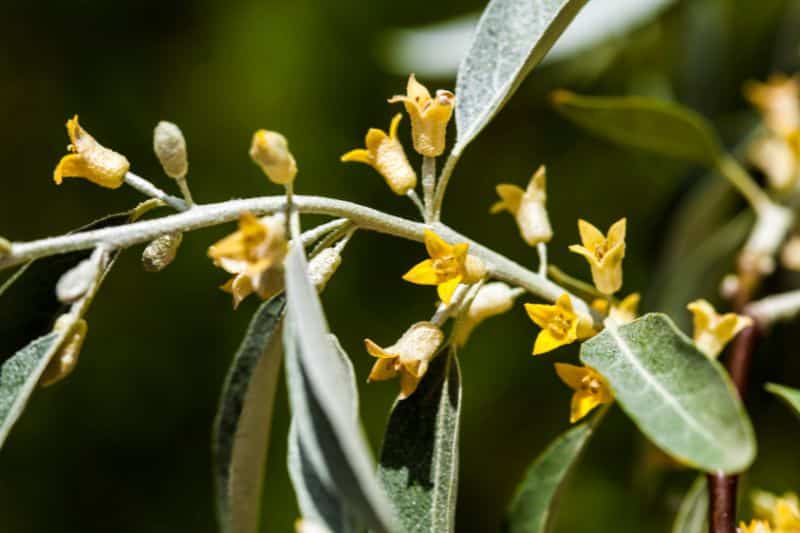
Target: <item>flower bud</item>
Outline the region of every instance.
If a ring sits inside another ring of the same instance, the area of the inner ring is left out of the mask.
[[[475,296],[465,316],[457,323],[454,335],[454,343],[459,346],[463,346],[467,341],[473,329],[486,319],[509,311],[520,291],[513,289],[503,282],[492,282],[481,287]]]
[[[288,149],[288,142],[284,136],[276,132],[261,129],[254,134],[249,154],[254,162],[258,164],[273,183],[285,185],[293,181],[297,173],[297,166],[294,158]]]
[[[92,258],[84,260],[61,276],[56,285],[56,294],[59,301],[66,304],[70,304],[78,300],[83,297],[97,278],[99,273],[99,265],[97,261]]]
[[[86,321],[82,319],[73,322],[73,317],[63,314],[56,322],[53,331],[62,333],[66,332],[61,344],[57,351],[43,372],[39,380],[40,386],[47,387],[61,380],[71,373],[75,367],[88,329]]]
[[[491,213],[497,213],[504,210],[508,211],[515,217],[521,236],[531,247],[543,242],[549,242],[553,235],[546,207],[546,170],[544,166],[540,166],[529,182],[526,191],[512,184],[501,184],[496,187],[497,193],[502,199],[491,207]]]
[[[309,263],[309,277],[319,293],[324,291],[327,283],[336,271],[340,265],[342,260],[340,253],[332,246],[321,251],[312,258]]]
[[[187,152],[185,139],[179,127],[171,122],[160,121],[154,131],[154,150],[166,174],[173,179],[184,179],[188,171]]]
[[[142,263],[145,270],[149,272],[159,272],[171,264],[175,258],[182,240],[183,234],[178,232],[163,235],[152,241],[144,250],[142,256]]]

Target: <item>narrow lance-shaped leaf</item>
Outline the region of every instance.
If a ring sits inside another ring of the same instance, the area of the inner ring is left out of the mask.
[[[554,523],[554,516],[559,494],[591,438],[597,425],[602,418],[606,409],[604,408],[589,420],[582,422],[564,433],[551,443],[548,447],[529,467],[522,482],[518,487],[510,507],[507,520],[509,533],[543,533],[550,530]]]
[[[800,417],[800,390],[790,388],[785,386],[770,383],[765,386],[766,390],[780,398],[791,408],[794,413]]]
[[[708,514],[709,504],[706,476],[699,476],[692,485],[682,501],[672,528],[672,533],[704,533],[708,531],[707,518]]]
[[[453,152],[458,155],[490,121],[504,105],[529,73],[542,59],[587,0],[492,0],[481,16],[472,44],[459,69],[456,86],[458,102],[456,107],[457,139]]]
[[[292,410],[302,442],[307,443],[318,472],[337,489],[345,505],[363,525],[377,532],[395,531],[391,506],[374,472],[374,463],[360,424],[353,420],[350,403],[347,399],[347,379],[342,375],[337,353],[329,338],[328,328],[316,290],[308,278],[307,263],[301,247],[293,246],[285,261],[289,324],[284,335]],[[296,360],[297,371],[290,375],[291,363]]]
[[[213,430],[212,451],[215,469],[217,509],[221,530],[226,533],[255,533],[258,529],[261,497],[275,395],[282,358],[282,325],[286,299],[283,292],[262,304],[255,313],[240,346],[233,359],[225,381]]]
[[[566,91],[556,91],[552,97],[556,110],[576,124],[595,134],[621,145],[641,149],[662,155],[713,167],[720,156],[721,150],[716,134],[706,120],[699,114],[681,105],[640,96],[614,97],[602,97],[582,96]]]
[[[379,472],[384,485],[396,507],[399,519],[405,531],[445,533],[455,531],[455,512],[458,478],[458,466],[459,422],[461,402],[461,381],[456,349],[452,347],[434,359],[417,389],[410,397],[395,404],[386,430],[380,461]]]
[[[646,315],[629,324],[618,326],[607,320],[605,330],[583,344],[581,348],[581,360],[601,373],[608,381],[619,404],[649,439],[673,457],[705,471],[741,472],[750,465],[755,455],[756,446],[752,426],[734,388],[722,366],[701,353],[689,338],[679,331],[667,316],[655,313]]]
[[[310,445],[302,442],[296,424],[293,420],[289,431],[287,460],[289,473],[303,518],[312,520],[314,523],[323,524],[331,531],[346,533],[357,531],[352,518],[344,506],[338,491],[314,465],[322,460],[313,457],[314,443]],[[350,396],[347,400],[351,403],[353,420],[358,420],[358,397],[355,373],[349,358],[342,348],[335,336],[331,335],[330,338],[339,356],[341,375],[347,376]],[[295,376],[300,370],[295,367],[291,372]],[[287,362],[287,366],[291,364],[296,367],[297,361]],[[298,382],[296,377],[293,381]]]

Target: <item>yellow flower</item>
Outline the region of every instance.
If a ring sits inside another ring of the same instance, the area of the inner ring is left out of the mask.
[[[610,295],[619,290],[622,284],[622,262],[625,252],[626,219],[622,218],[612,225],[605,236],[593,225],[583,220],[579,220],[578,224],[582,245],[570,245],[569,250],[584,256],[590,265],[593,280],[596,287],[601,293]]]
[[[263,300],[281,290],[283,285],[282,264],[288,247],[285,235],[285,218],[280,214],[260,220],[251,213],[245,213],[240,216],[239,230],[217,242],[208,249],[208,256],[214,260],[214,264],[235,275],[221,288],[233,295],[234,308],[251,293],[256,292]]]
[[[416,80],[415,75],[411,74],[408,79],[406,95],[397,95],[389,99],[389,103],[403,102],[406,110],[411,119],[413,144],[416,151],[423,156],[434,157],[441,155],[444,151],[447,125],[452,115],[455,97],[452,92],[444,90],[437,90],[435,97],[431,96],[427,88]]]
[[[591,305],[593,309],[604,315],[608,315],[619,324],[626,324],[636,319],[638,315],[638,306],[640,302],[640,295],[637,293],[631,293],[620,302],[612,306],[610,312],[608,309],[609,304],[607,299],[595,299]]]
[[[584,367],[561,363],[555,363],[556,372],[562,381],[575,391],[571,400],[570,422],[574,423],[581,419],[600,404],[610,404],[613,400],[613,395],[604,378],[596,371],[589,367]]]
[[[430,362],[435,356],[444,337],[442,331],[435,325],[429,322],[418,322],[410,327],[394,345],[383,349],[369,339],[364,339],[367,352],[378,359],[374,365],[368,378],[368,382],[388,380],[399,375],[401,388],[400,399],[404,399],[412,394],[427,371]]]
[[[546,200],[546,170],[544,166],[540,166],[529,182],[526,190],[512,184],[500,184],[495,188],[501,200],[492,206],[490,212],[494,214],[507,209],[515,218],[521,234],[523,238],[529,245],[534,246],[541,242],[549,242],[553,234],[545,204]]]
[[[745,84],[744,91],[747,98],[762,114],[765,123],[770,130],[777,134],[785,137],[792,134],[800,129],[800,80],[797,76],[789,77],[782,74],[773,74],[765,84],[757,81],[751,81]]]
[[[402,145],[397,138],[397,127],[403,115],[397,114],[392,120],[388,135],[380,129],[371,128],[366,135],[365,142],[366,149],[355,149],[341,156],[341,162],[360,162],[370,165],[382,175],[393,192],[398,195],[404,195],[416,186],[417,177],[406,156]]]
[[[558,298],[554,305],[538,304],[525,304],[525,308],[531,320],[542,328],[536,339],[533,349],[533,355],[539,355],[553,350],[561,346],[569,344],[577,340],[587,338],[593,335],[594,331],[591,326],[574,312],[569,295],[565,293]]]
[[[753,491],[752,498],[753,508],[757,517],[767,520],[775,527],[776,533],[800,533],[800,503],[796,494],[789,492],[780,497],[765,491]]]
[[[442,302],[449,303],[456,288],[462,282],[469,284],[476,282],[485,275],[485,269],[482,262],[476,257],[467,255],[468,243],[462,243],[451,245],[446,242],[434,232],[430,230],[424,230],[424,242],[430,258],[419,263],[404,274],[403,279],[412,283],[423,285],[436,285],[438,294]]]
[[[729,313],[720,316],[707,300],[700,299],[688,304],[687,309],[693,313],[694,331],[693,338],[698,349],[711,358],[716,358],[728,342],[740,332],[754,323],[750,317]]]
[[[122,185],[130,166],[128,160],[122,155],[101,145],[87,132],[80,125],[76,114],[72,119],[68,120],[66,126],[71,143],[67,148],[71,153],[63,157],[58,164],[54,172],[54,180],[56,184],[60,185],[65,177],[74,177],[83,178],[103,187],[115,189]]]
[[[261,129],[254,134],[249,153],[253,161],[260,166],[262,170],[273,183],[285,185],[293,181],[298,171],[296,162],[288,147],[288,142],[282,134],[272,131]]]
[[[741,521],[736,533],[772,533],[772,530],[768,522],[756,520],[754,520],[749,523],[749,525]]]

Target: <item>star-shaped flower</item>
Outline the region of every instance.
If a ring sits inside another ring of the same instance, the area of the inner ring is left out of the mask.
[[[731,313],[720,315],[708,301],[700,299],[687,305],[687,309],[693,313],[694,331],[693,338],[698,349],[711,358],[716,358],[728,342],[734,338],[739,332],[753,324],[753,320],[749,317]]]
[[[533,355],[539,355],[553,350],[561,346],[592,336],[594,332],[593,328],[574,312],[569,294],[564,293],[560,296],[553,305],[541,304],[525,304],[525,308],[531,320],[542,328],[536,339],[533,349]]]
[[[613,294],[621,288],[622,282],[622,262],[625,252],[626,220],[624,217],[612,225],[605,236],[593,225],[583,220],[579,220],[578,224],[582,245],[573,245],[569,247],[570,251],[583,255],[590,265],[593,280],[596,287],[601,293],[608,295]]]
[[[575,391],[571,400],[570,422],[574,423],[583,418],[596,407],[601,404],[607,404],[613,402],[613,395],[604,378],[592,368],[561,363],[555,363],[556,372],[563,382]]]

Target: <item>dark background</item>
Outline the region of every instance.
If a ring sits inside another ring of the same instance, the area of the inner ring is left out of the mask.
[[[152,128],[161,118],[179,123],[188,139],[193,194],[201,202],[279,193],[246,157],[251,133],[262,126],[287,135],[301,170],[296,185],[300,193],[336,196],[413,218],[411,204],[393,196],[376,174],[365,166],[339,164],[338,156],[361,143],[368,126],[385,128],[398,108],[386,105],[385,98],[404,89],[405,77],[386,73],[379,58],[379,40],[387,28],[425,24],[481,9],[485,1],[248,0],[176,2],[75,0],[5,3],[0,23],[0,116],[4,125],[0,153],[0,235],[20,241],[61,233],[110,212],[127,209],[141,198],[131,189],[110,191],[73,179],[56,188],[50,176],[67,143],[63,124],[74,112],[97,139],[127,155],[134,171],[172,190],[151,151]],[[37,393],[0,454],[0,529],[4,532],[215,532],[209,444],[211,424],[225,371],[257,302],[251,297],[235,313],[218,287],[227,277],[204,256],[208,245],[233,229],[231,225],[188,234],[176,262],[160,275],[143,272],[134,248],[123,255],[89,314],[89,334],[76,372],[67,381]],[[625,292],[642,291],[646,310],[665,309],[685,326],[687,300],[716,293],[717,276],[701,275],[702,289],[682,294],[683,274],[657,275],[662,266],[678,269],[686,262],[670,237],[676,215],[697,184],[705,184],[702,169],[614,147],[576,129],[549,110],[547,92],[560,86],[591,94],[651,94],[685,102],[715,121],[727,143],[733,146],[753,117],[740,94],[743,81],[797,65],[797,1],[693,0],[678,3],[653,22],[566,61],[537,69],[498,118],[467,151],[450,185],[444,216],[453,227],[533,268],[536,256],[518,236],[510,216],[488,217],[494,185],[502,180],[523,184],[541,162],[549,166],[549,207],[556,234],[550,248],[553,262],[574,275],[589,276],[583,260],[565,250],[577,240],[576,218],[583,217],[604,228],[623,215],[630,219]],[[480,328],[462,355],[464,394],[458,531],[494,531],[525,467],[567,424],[570,391],[555,378],[552,362],[576,360],[575,346],[535,359],[528,354],[536,332],[519,305]],[[665,531],[692,472],[657,468],[659,461],[629,421],[616,409],[601,429],[563,498],[558,531]],[[361,231],[346,250],[344,264],[323,296],[329,319],[353,359],[362,384],[373,360],[362,349],[363,336],[388,344],[411,323],[430,316],[434,291],[402,282],[400,276],[424,254],[420,245]],[[760,456],[746,482],[777,492],[800,487],[799,426],[788,411],[760,390],[764,379],[800,385],[793,325],[779,327],[758,355],[750,402],[760,439]],[[264,499],[263,531],[289,531],[297,512],[284,464],[288,409],[283,385],[279,393]],[[373,446],[378,446],[397,383],[362,385],[362,416]],[[775,290],[796,285],[797,279],[781,273],[771,283]],[[452,88],[453,80],[422,79],[432,88]],[[710,228],[690,223],[687,238],[700,237]],[[679,303],[659,305],[680,293]],[[720,274],[731,268],[724,256]]]

